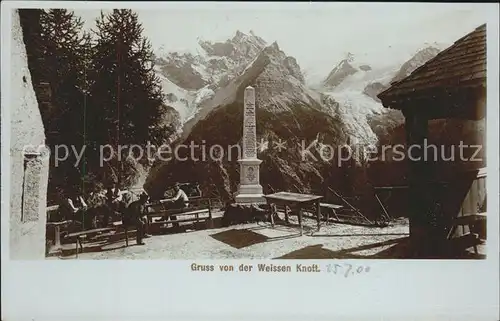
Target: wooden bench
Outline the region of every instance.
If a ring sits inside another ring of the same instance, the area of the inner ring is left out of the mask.
[[[128,246],[129,242],[128,243],[129,237],[133,237],[132,238],[136,236],[137,230],[135,229],[129,229],[126,227],[122,227],[123,231],[120,231],[120,230],[122,226],[118,226],[114,230],[100,234],[99,234],[92,238],[93,241],[99,241],[104,240],[108,243],[110,243],[121,240],[123,236],[125,236],[126,246]]]
[[[483,223],[486,222],[486,213],[477,213],[475,214],[464,215],[454,218],[452,221],[450,230],[448,234],[448,239],[450,239],[453,235],[456,230],[459,226],[468,226],[469,228],[479,223]]]
[[[481,244],[482,244],[482,240],[480,239],[478,234],[474,233],[467,233],[463,235],[449,240],[449,245],[452,251],[456,251],[461,252],[459,251],[465,250],[471,247],[473,247],[475,254],[478,254],[478,250],[477,246]]]
[[[337,215],[337,210],[341,209],[344,207],[341,205],[326,203],[320,203],[320,208],[325,209],[326,215],[326,221],[328,224],[330,217],[330,213],[334,213],[333,214],[338,221],[339,219]]]
[[[128,240],[129,233],[135,232],[135,230],[128,230],[128,228],[121,225],[116,226],[112,227],[101,228],[86,230],[68,234],[66,237],[68,239],[75,239],[76,243],[75,242],[76,250],[76,257],[78,257],[79,249],[83,252],[83,241],[92,237],[103,238],[109,237],[114,235],[118,235],[117,233],[120,229],[124,229],[121,235],[125,235],[126,245],[127,247],[129,243]],[[116,233],[111,234],[112,231]]]
[[[465,250],[473,246],[475,254],[478,254],[477,246],[483,243],[478,233],[473,233],[473,227],[477,224],[486,222],[486,213],[479,213],[475,214],[472,214],[460,216],[453,219],[451,228],[448,234],[448,242],[450,247],[454,250]],[[468,226],[470,231],[470,232],[465,234],[458,237],[453,237],[456,230],[459,226]]]
[[[482,213],[478,213],[478,214],[465,215],[458,217],[453,220],[453,225],[456,226],[468,226],[476,224],[480,222],[485,222],[486,220],[486,214]]]
[[[194,222],[198,223],[206,221],[211,229],[213,222],[211,204],[211,199],[198,199],[194,201],[190,200],[190,206],[182,209],[168,209],[168,203],[160,202],[152,204],[147,204],[147,213],[148,223],[150,226],[159,225],[161,226],[171,224],[176,224],[188,222]],[[171,218],[172,216],[176,216],[177,220],[153,220],[156,218]],[[193,202],[196,205],[191,205]],[[187,217],[185,218],[178,218],[180,217]]]

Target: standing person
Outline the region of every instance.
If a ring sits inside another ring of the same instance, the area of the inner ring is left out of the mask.
[[[127,214],[131,224],[135,226],[137,230],[136,237],[138,245],[144,245],[143,238],[147,238],[151,235],[146,234],[147,226],[147,218],[145,217],[146,209],[145,205],[149,197],[146,193],[142,193],[137,201],[132,202],[127,208]]]
[[[129,206],[132,202],[132,196],[130,192],[127,192],[122,195],[121,200],[117,202],[116,208],[116,212],[120,214],[122,221],[124,225],[132,223],[130,221],[131,219],[127,212]]]
[[[169,209],[180,209],[185,208],[189,206],[189,199],[185,191],[180,188],[180,183],[175,183],[174,188],[175,193],[174,197],[164,200],[160,201],[163,203],[169,203],[168,206]],[[171,216],[172,221],[176,221],[177,217],[174,215]],[[174,228],[175,227],[179,227],[179,223],[173,223]],[[164,221],[168,219],[168,217],[164,217]]]
[[[119,201],[120,204],[124,204],[125,206],[125,208],[129,206],[133,199],[132,194],[131,192],[127,191],[126,191],[121,195],[121,199]]]

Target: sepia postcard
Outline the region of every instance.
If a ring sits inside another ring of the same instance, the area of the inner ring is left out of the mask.
[[[63,2],[8,1],[2,3],[2,301],[2,320],[198,319],[285,320],[499,320],[498,85],[498,4],[407,3],[91,2]]]

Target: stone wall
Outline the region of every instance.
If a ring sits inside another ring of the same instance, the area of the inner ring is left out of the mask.
[[[49,150],[45,148],[45,137],[43,124],[36,97],[31,80],[31,76],[28,68],[26,51],[17,9],[12,16],[10,80],[11,141],[10,152],[11,181],[10,222],[10,258],[15,259],[41,259],[45,258],[46,204],[47,186],[48,180]]]

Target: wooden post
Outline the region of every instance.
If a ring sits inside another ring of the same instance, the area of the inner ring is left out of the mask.
[[[76,249],[75,247],[76,251],[76,258],[78,258],[78,253],[79,243],[81,243],[80,238],[78,235],[76,238]]]
[[[300,230],[300,236],[303,236],[303,226],[302,222],[303,212],[302,206],[299,207],[298,218]]]
[[[429,248],[424,244],[429,241],[430,231],[429,205],[427,196],[428,190],[428,182],[429,170],[428,163],[424,158],[424,143],[428,136],[428,118],[421,110],[405,110],[405,127],[407,139],[407,153],[409,169],[409,191],[408,210],[410,225],[410,237],[412,240],[412,244],[417,245],[417,253],[413,253],[418,256],[422,249]]]
[[[61,249],[60,232],[60,226],[56,224],[55,226],[54,224],[55,233],[55,241],[54,248],[55,250],[59,250]]]
[[[320,231],[320,227],[321,213],[320,203],[320,199],[319,198],[316,202],[317,219],[317,230]]]
[[[212,215],[212,211],[211,207],[212,209],[211,201],[212,200],[208,199],[208,206],[209,222],[209,228],[213,228],[213,220]]]
[[[268,204],[270,204],[270,215],[271,227],[274,228],[274,215],[276,214],[277,208],[276,210],[276,205],[274,203],[270,203],[268,201]]]

